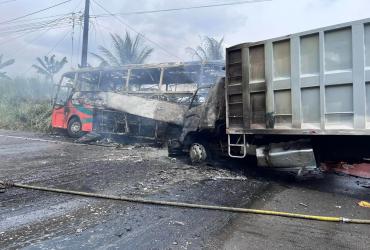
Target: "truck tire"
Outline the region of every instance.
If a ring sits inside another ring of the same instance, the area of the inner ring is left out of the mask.
[[[206,143],[198,142],[194,142],[196,143],[192,143],[189,149],[189,153],[190,163],[193,165],[200,165],[206,163],[208,159],[209,160],[211,155],[210,154],[207,146]]]
[[[69,136],[73,138],[77,138],[81,137],[84,133],[82,131],[82,124],[79,118],[75,117],[74,117],[69,120],[68,125],[67,131]]]

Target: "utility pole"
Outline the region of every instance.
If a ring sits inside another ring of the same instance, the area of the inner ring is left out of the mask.
[[[88,46],[89,28],[89,23],[90,15],[89,17],[90,4],[90,0],[85,0],[84,20],[83,29],[83,33],[82,50],[81,63],[81,67],[87,67],[87,60]]]

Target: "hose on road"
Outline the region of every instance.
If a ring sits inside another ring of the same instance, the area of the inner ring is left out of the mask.
[[[359,224],[370,224],[370,220],[364,219],[353,219],[341,217],[323,216],[310,215],[294,213],[266,210],[253,209],[232,207],[209,205],[196,204],[179,202],[145,199],[136,197],[118,196],[101,194],[77,191],[54,188],[37,186],[17,183],[7,182],[0,181],[0,185],[7,187],[14,187],[26,189],[43,191],[56,193],[73,195],[94,198],[113,200],[154,205],[187,208],[196,209],[213,210],[231,212],[266,215],[293,218],[312,220],[318,221],[333,222],[337,222]]]

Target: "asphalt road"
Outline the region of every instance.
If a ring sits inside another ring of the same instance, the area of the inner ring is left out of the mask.
[[[370,199],[370,189],[365,187],[369,181],[344,176],[328,175],[321,179],[297,182],[261,172],[247,166],[245,162],[226,161],[214,166],[193,167],[187,164],[185,159],[172,159],[167,157],[166,150],[140,145],[128,145],[119,148],[74,144],[64,138],[0,130],[0,179],[46,186],[100,193],[216,205],[246,207],[324,215],[370,219],[370,209],[358,207],[357,201]],[[370,249],[370,225],[337,224],[266,216],[227,213],[223,212],[162,207],[123,202],[102,200],[36,191],[11,188],[0,194],[0,249],[170,249]],[[23,138],[45,139],[53,141],[27,140]]]

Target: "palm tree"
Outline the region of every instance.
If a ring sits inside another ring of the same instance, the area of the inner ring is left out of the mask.
[[[60,71],[68,61],[66,57],[64,57],[59,61],[55,59],[56,55],[52,55],[51,57],[46,56],[42,59],[38,56],[36,60],[38,61],[39,65],[33,64],[32,67],[36,69],[38,73],[44,75],[46,79],[51,81],[52,83],[53,81],[54,75]]]
[[[3,56],[1,53],[0,58],[0,70],[8,66],[13,64],[16,61],[13,59],[11,59],[3,62]],[[4,78],[9,79],[9,78],[6,73],[7,72],[0,72],[0,79]]]
[[[202,41],[200,45],[195,48],[191,48],[191,47],[186,48],[187,52],[193,56],[197,57],[198,59],[202,61],[217,60],[223,60],[224,58],[224,38],[221,38],[219,41],[214,38],[206,36],[205,36]]]
[[[90,53],[100,61],[100,66],[118,66],[128,64],[141,64],[145,62],[152,53],[154,49],[145,45],[143,41],[143,36],[139,34],[133,38],[127,30],[124,38],[117,34],[111,34],[111,37],[114,49],[110,50],[102,46],[98,48],[101,53],[101,55],[94,53]]]

